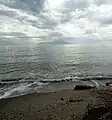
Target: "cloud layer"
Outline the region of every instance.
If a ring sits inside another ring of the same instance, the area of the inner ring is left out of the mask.
[[[96,41],[94,42],[99,41],[102,43],[107,43],[111,41],[112,37],[112,1],[110,0],[4,0],[0,0],[0,33],[1,39],[0,37],[1,42],[0,43],[10,43],[21,44],[21,41],[26,44],[27,43],[36,43],[50,41],[66,38],[68,42],[75,42],[76,40],[91,41]]]

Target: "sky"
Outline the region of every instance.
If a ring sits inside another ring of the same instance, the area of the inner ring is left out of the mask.
[[[59,41],[64,40],[70,43],[89,43],[93,44],[96,43],[96,44],[100,43],[107,44],[111,44],[112,38],[112,0],[0,0],[0,44],[37,44],[41,42],[49,42],[58,40]]]

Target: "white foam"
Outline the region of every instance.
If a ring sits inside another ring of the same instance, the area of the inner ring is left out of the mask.
[[[46,82],[46,84],[39,82],[35,82],[30,84],[24,83],[26,84],[21,83],[20,85],[16,87],[15,86],[11,87],[10,85],[10,88],[4,91],[4,94],[0,96],[0,99],[5,98],[18,96],[29,93],[29,92],[33,92],[33,90],[37,90],[39,88],[43,87],[43,86],[48,84]],[[33,88],[29,87],[34,84],[38,84]]]
[[[100,86],[100,85],[97,81],[93,80],[91,80],[95,85],[98,89]]]

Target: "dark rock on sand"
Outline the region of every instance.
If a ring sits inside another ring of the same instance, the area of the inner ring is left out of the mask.
[[[112,113],[111,115],[109,109],[104,106],[100,106],[102,107],[94,107],[89,110],[88,111],[83,118],[83,120],[112,120]]]
[[[64,100],[63,96],[60,100],[64,101]]]
[[[91,89],[95,88],[95,86],[85,85],[76,85],[74,89],[75,90],[82,90]]]
[[[106,86],[108,86],[112,85],[112,82],[106,82]]]

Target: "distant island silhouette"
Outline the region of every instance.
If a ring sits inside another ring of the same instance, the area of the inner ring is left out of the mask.
[[[93,39],[69,39],[65,40],[55,40],[51,42],[43,42],[39,44],[51,44],[55,45],[68,44],[96,44],[100,42],[99,40]],[[68,41],[69,41],[69,42],[68,43]]]
[[[48,42],[43,42],[39,44],[70,44],[70,43],[64,40],[54,40],[56,41]]]

